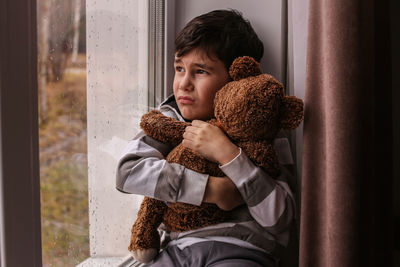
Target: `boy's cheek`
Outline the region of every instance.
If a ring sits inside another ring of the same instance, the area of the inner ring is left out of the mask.
[[[177,77],[177,74],[175,74],[173,84],[173,90],[174,94],[175,94],[179,86],[179,81]]]

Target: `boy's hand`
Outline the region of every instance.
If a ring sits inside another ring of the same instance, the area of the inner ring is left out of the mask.
[[[244,203],[243,199],[241,195],[233,182],[227,177],[216,177],[210,176],[207,183],[205,192],[203,202],[212,203],[216,204],[220,209],[227,211],[231,210]]]
[[[239,148],[231,142],[225,134],[216,126],[210,124],[203,121],[197,120],[192,120],[192,126],[187,126],[183,135],[184,139],[182,143],[185,147],[189,148],[211,161],[216,162],[223,165],[229,162],[239,154]]]

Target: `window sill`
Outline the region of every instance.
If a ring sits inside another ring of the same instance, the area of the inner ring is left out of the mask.
[[[77,267],[98,267],[102,266],[107,267],[143,267],[147,266],[136,261],[129,255],[130,256],[122,257],[91,257],[87,259],[81,263],[76,266]]]

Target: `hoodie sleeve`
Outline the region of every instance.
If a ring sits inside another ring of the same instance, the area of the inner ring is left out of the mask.
[[[137,194],[155,198],[161,200],[171,202],[180,202],[197,205],[200,205],[203,199],[208,178],[208,174],[201,174],[184,167],[184,166],[174,163],[168,163],[165,159],[173,147],[158,141],[140,132],[126,147],[118,163],[116,178],[116,187],[120,192]],[[160,110],[164,115],[183,120],[172,106],[171,108],[162,107]]]
[[[253,218],[263,227],[269,232],[273,234],[278,234],[287,230],[295,216],[295,202],[287,181],[290,180],[291,174],[283,165],[293,163],[291,156],[289,146],[287,140],[276,140],[275,145],[279,156],[281,167],[281,175],[275,179],[271,177],[262,169],[258,167],[247,157],[243,151],[240,151],[239,155],[230,162],[220,167],[223,172],[234,182],[246,203]]]

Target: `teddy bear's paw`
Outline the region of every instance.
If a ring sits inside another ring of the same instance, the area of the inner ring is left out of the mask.
[[[148,263],[152,261],[157,255],[159,251],[153,248],[149,248],[151,249],[145,249],[141,250],[139,249],[131,251],[131,253],[135,260],[136,260],[142,263]]]

